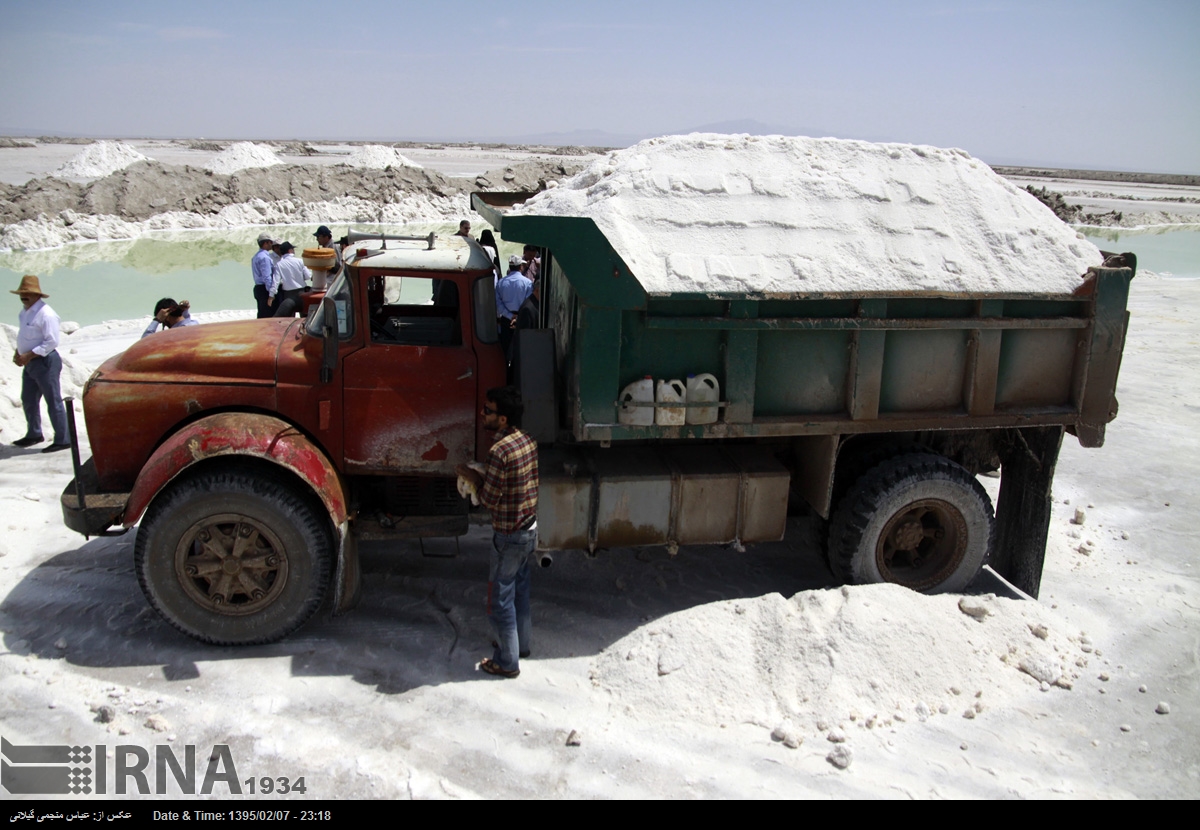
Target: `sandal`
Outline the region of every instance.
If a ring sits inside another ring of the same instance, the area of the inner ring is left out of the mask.
[[[520,673],[520,669],[510,670],[505,670],[495,661],[490,658],[484,657],[479,664],[479,668],[486,673],[507,678],[514,678],[518,677]]]

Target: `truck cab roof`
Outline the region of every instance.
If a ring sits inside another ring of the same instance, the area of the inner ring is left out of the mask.
[[[457,235],[439,236],[432,233],[425,237],[418,237],[350,231],[351,244],[343,251],[344,262],[350,266],[413,271],[450,272],[489,271],[494,267],[490,257],[474,239]]]

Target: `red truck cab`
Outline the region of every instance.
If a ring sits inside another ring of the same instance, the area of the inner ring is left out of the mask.
[[[101,365],[84,387],[83,406],[93,455],[62,494],[66,525],[86,535],[122,531],[141,521],[134,555],[140,581],[152,605],[176,627],[203,640],[227,644],[265,642],[283,637],[313,614],[331,583],[337,609],[352,606],[358,584],[351,519],[366,535],[444,535],[466,525],[465,507],[454,488],[454,466],[485,457],[491,441],[478,417],[487,389],[505,384],[506,364],[498,342],[492,260],[474,240],[460,236],[419,238],[355,233],[345,254],[345,268],[307,319],[266,319],[188,327],[143,340]]]

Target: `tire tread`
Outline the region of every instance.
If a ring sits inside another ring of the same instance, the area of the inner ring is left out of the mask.
[[[316,500],[304,498],[285,478],[267,469],[242,465],[228,465],[215,470],[200,470],[176,480],[154,498],[145,513],[138,529],[134,552],[135,568],[141,588],[151,606],[171,625],[188,636],[212,645],[252,645],[270,643],[286,637],[310,619],[320,607],[330,584],[333,564],[332,541],[327,523],[315,508]],[[285,522],[295,528],[306,541],[314,560],[313,587],[295,612],[275,627],[261,632],[252,632],[257,617],[246,617],[250,631],[246,636],[221,636],[183,623],[166,607],[152,584],[149,573],[151,552],[147,548],[155,526],[169,518],[173,512],[199,496],[247,493],[275,504]]]
[[[854,582],[853,563],[863,536],[871,520],[881,508],[889,493],[906,483],[935,479],[955,482],[967,486],[986,508],[988,523],[987,543],[983,562],[991,549],[994,532],[994,518],[989,497],[976,478],[960,465],[943,456],[926,452],[914,452],[893,457],[864,472],[842,499],[831,518],[828,541],[828,563],[835,576],[844,583]],[[944,589],[935,586],[930,592]]]

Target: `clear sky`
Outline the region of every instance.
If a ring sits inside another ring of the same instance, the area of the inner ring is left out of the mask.
[[[656,0],[607,0],[603,3],[459,0],[455,3],[180,0],[0,0],[0,76],[6,80],[0,111],[0,131],[29,130],[100,136],[154,137],[498,140],[588,130],[635,138],[742,120],[791,133],[961,147],[988,162],[1200,174],[1200,0],[990,0],[727,2]]]

